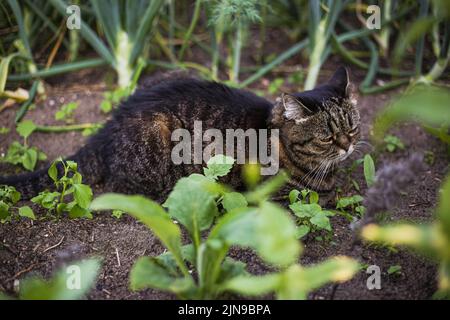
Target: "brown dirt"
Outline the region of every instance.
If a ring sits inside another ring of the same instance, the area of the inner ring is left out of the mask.
[[[89,299],[173,299],[173,295],[151,290],[136,293],[128,290],[128,273],[133,263],[139,256],[160,254],[165,250],[156,238],[142,225],[130,217],[116,219],[105,213],[97,213],[93,220],[71,220],[64,218],[57,220],[40,219],[36,221],[22,220],[0,226],[0,290],[13,291],[14,280],[38,273],[47,277],[64,261],[87,256],[99,256],[103,258],[103,266],[96,285],[89,295]],[[352,280],[337,287],[334,299],[429,299],[436,289],[436,268],[434,264],[414,254],[404,250],[396,252],[380,247],[360,245],[350,250],[353,237],[347,220],[336,215],[332,220],[334,236],[331,242],[320,242],[309,236],[304,242],[305,251],[301,259],[302,264],[312,264],[334,255],[343,254],[355,257],[364,264],[381,266],[382,274],[382,289],[369,291],[366,287],[367,275],[362,271]],[[392,153],[383,152],[377,155],[376,165],[380,167],[385,163],[406,157],[413,152],[433,151],[436,161],[424,172],[420,173],[415,184],[398,200],[398,204],[391,216],[391,220],[404,219],[425,222],[431,219],[437,191],[448,168],[448,157],[445,146],[427,134],[418,125],[407,125],[392,131],[408,145],[405,150]],[[28,113],[26,117],[40,124],[55,124],[54,113],[61,105],[70,101],[78,101],[80,105],[75,117],[75,123],[104,121],[107,117],[99,111],[98,105],[106,88],[101,73],[85,71],[64,78],[47,87],[47,99],[36,104],[36,108]],[[40,148],[52,159],[69,155],[76,151],[87,139],[78,132],[58,134],[34,133],[29,139],[29,144]],[[395,92],[385,94],[357,97],[362,118],[363,134],[367,138],[375,113],[385,105]],[[13,122],[16,109],[9,109],[1,113],[0,126],[12,128],[8,135],[0,135],[0,153],[5,153],[9,144],[20,137],[15,133]],[[249,250],[233,249],[231,255],[245,262],[252,273],[264,273],[268,268]],[[327,299],[331,297],[332,286],[328,285],[312,294],[311,299]],[[362,187],[361,194],[365,191],[362,170],[358,168],[352,176]],[[323,77],[327,77],[339,62],[333,58],[324,68]],[[352,193],[350,184],[343,176],[339,185],[347,195]],[[401,265],[401,275],[387,275],[387,269],[393,265]],[[18,171],[12,166],[0,164],[0,172],[7,175]],[[356,83],[362,80],[364,73],[356,70],[351,75]],[[264,91],[264,79],[254,86]],[[94,190],[97,195],[102,192],[102,186],[95,186]],[[354,155],[344,165],[349,165],[358,155]],[[50,247],[58,243],[63,242],[56,248],[46,251]],[[286,86],[285,90],[293,89]]]

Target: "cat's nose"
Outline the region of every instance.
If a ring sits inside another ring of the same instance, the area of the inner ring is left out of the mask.
[[[346,153],[349,150],[351,143],[349,139],[346,135],[342,134],[341,134],[337,137],[336,142],[337,146],[344,150],[345,150]]]

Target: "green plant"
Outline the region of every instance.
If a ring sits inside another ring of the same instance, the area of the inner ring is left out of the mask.
[[[229,78],[232,84],[238,85],[239,80],[241,53],[247,31],[250,24],[261,21],[259,10],[258,2],[254,0],[215,0],[210,7],[210,19],[209,23],[212,28],[213,35],[212,78],[217,80],[219,58],[220,46],[224,36],[230,33],[234,33],[234,38],[230,38],[229,42],[231,47],[232,54],[229,58]]]
[[[48,175],[52,180],[57,191],[52,192],[47,190],[41,192],[35,197],[31,199],[32,202],[38,204],[49,211],[49,213],[56,213],[59,217],[62,213],[67,212],[70,218],[79,218],[83,217],[88,218],[92,218],[92,214],[89,208],[93,194],[91,188],[87,185],[82,183],[82,176],[77,170],[77,164],[73,161],[65,161],[60,158],[52,163],[48,170]],[[66,198],[71,195],[71,202]],[[62,172],[62,176],[58,177],[59,173],[58,171]]]
[[[79,33],[116,72],[118,77],[118,87],[123,88],[130,87],[133,77],[141,71],[142,67],[139,67],[139,57],[144,53],[145,45],[149,36],[153,34],[152,30],[164,1],[158,0],[149,2],[141,0],[123,2],[118,0],[111,1],[90,1],[93,10],[96,18],[106,38],[108,47],[104,44],[99,35],[95,33],[87,23],[82,20]],[[52,5],[58,10],[60,14],[66,15],[67,4],[62,0],[51,0]]]
[[[5,127],[0,127],[0,134],[6,134],[10,132],[10,129]]]
[[[366,154],[364,157],[363,163],[364,169],[364,175],[367,186],[370,187],[374,184],[375,180],[375,167],[374,162],[372,158],[369,154]]]
[[[319,195],[315,191],[307,190],[297,191],[299,190],[292,190],[289,194],[290,203],[289,207],[294,213],[297,218],[297,238],[302,238],[311,232],[326,231],[326,238],[331,238],[331,233],[332,229],[329,217],[335,215],[335,213],[330,211],[324,210],[322,208],[318,203],[319,199]]]
[[[64,104],[55,114],[55,120],[61,121],[65,121],[67,123],[72,123],[74,122],[73,115],[74,111],[79,107],[78,102],[69,102],[71,103]]]
[[[403,150],[405,149],[405,146],[403,142],[397,137],[393,135],[387,135],[384,139],[385,144],[386,146],[386,150],[389,152],[394,152],[398,149]]]
[[[16,130],[23,138],[23,145],[16,141],[12,142],[8,149],[6,154],[1,160],[1,161],[9,163],[16,165],[19,164],[23,166],[26,170],[33,171],[35,167],[38,160],[43,161],[47,159],[46,154],[41,151],[36,147],[28,147],[27,139],[36,128],[35,124],[31,120],[26,120],[21,122],[17,126]]]
[[[17,207],[15,206],[21,197],[20,193],[12,186],[0,185],[0,223],[10,222],[13,216],[13,213],[17,213],[18,216],[22,217],[26,217],[34,220],[35,216],[32,209],[28,206]]]
[[[100,103],[100,108],[103,113],[108,113],[115,107],[124,99],[129,96],[131,92],[128,88],[117,88],[117,89],[110,91],[108,91],[104,92],[104,100]]]
[[[310,57],[308,74],[305,83],[305,90],[310,90],[315,87],[320,70],[325,57],[329,54],[331,44],[330,39],[334,30],[337,20],[344,6],[343,0],[331,0],[325,1],[309,0],[309,7],[310,12],[309,21],[309,37]],[[327,8],[324,11],[324,16],[322,16],[322,5]]]
[[[135,263],[130,273],[130,283],[133,290],[152,288],[173,292],[180,298],[193,299],[210,299],[218,296],[227,290],[253,296],[274,292],[282,299],[305,299],[308,292],[330,281],[344,281],[350,279],[359,267],[358,263],[348,258],[342,257],[333,258],[313,267],[303,267],[296,264],[301,250],[301,244],[297,241],[295,225],[286,211],[280,207],[267,201],[269,195],[280,188],[288,178],[282,173],[272,178],[245,194],[236,193],[215,181],[230,171],[233,159],[219,155],[210,159],[204,175],[194,174],[179,180],[163,206],[167,208],[167,212],[158,204],[141,196],[131,196],[116,194],[105,194],[93,200],[91,210],[121,210],[138,219],[153,231],[169,251],[156,257],[141,257]],[[248,274],[243,263],[226,256],[231,246],[252,247],[265,262],[280,268],[279,272],[263,276],[253,276]],[[181,232],[178,222],[185,228],[190,239],[191,244],[181,245]],[[257,171],[250,169],[251,173],[246,173],[247,181],[258,181],[253,176]],[[219,205],[224,212],[220,213]]]
[[[401,269],[403,268],[399,265],[393,265],[389,267],[387,271],[388,275],[397,275],[401,274]]]
[[[363,197],[359,195],[352,195],[354,196],[346,197],[340,197],[337,202],[336,207],[337,211],[338,210],[346,216],[351,218],[353,221],[353,217],[357,216],[358,218],[362,218],[364,214],[365,210],[364,206],[362,205]],[[347,211],[350,210],[350,212]]]
[[[27,278],[20,281],[20,287],[17,299],[22,300],[73,300],[83,298],[88,292],[92,286],[98,274],[100,267],[100,263],[98,259],[86,259],[73,262],[63,268],[59,269],[51,279],[45,280],[36,276]],[[11,299],[15,299],[0,292],[0,300]]]

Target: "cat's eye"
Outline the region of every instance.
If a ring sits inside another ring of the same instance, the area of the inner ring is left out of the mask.
[[[356,135],[359,131],[359,127],[356,127],[352,129],[347,133],[351,136],[352,136]]]
[[[326,144],[330,144],[333,143],[334,137],[332,136],[328,136],[330,137],[322,138],[321,141]]]

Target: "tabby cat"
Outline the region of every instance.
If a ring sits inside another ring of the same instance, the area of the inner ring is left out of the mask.
[[[195,172],[201,172],[203,165],[187,164],[175,165],[171,159],[171,152],[176,142],[172,141],[171,134],[175,129],[183,128],[193,132],[193,121],[202,121],[204,129],[215,128],[223,132],[227,129],[279,129],[279,164],[290,173],[292,186],[299,188],[306,186],[321,191],[332,190],[334,182],[334,172],[338,164],[353,152],[359,136],[359,114],[349,97],[349,81],[345,67],[340,67],[329,81],[313,90],[291,94],[283,94],[273,103],[246,91],[231,88],[222,84],[188,78],[162,81],[158,84],[137,89],[135,93],[115,111],[111,120],[74,155],[67,158],[77,162],[85,183],[93,184],[102,183],[111,191],[133,194],[143,194],[160,202],[164,200],[178,179]],[[52,183],[45,168],[34,172],[16,176],[0,177],[0,183],[14,186],[27,198],[35,195],[40,191],[51,187]],[[241,187],[240,170],[235,170],[226,181],[237,188]]]

